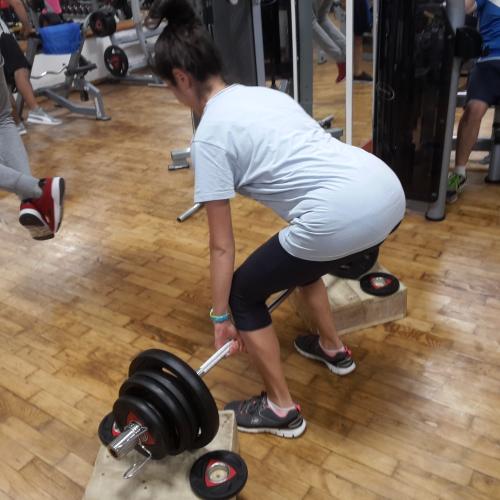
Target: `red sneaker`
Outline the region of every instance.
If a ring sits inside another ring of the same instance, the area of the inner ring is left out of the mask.
[[[63,178],[59,177],[55,177],[51,178],[41,179],[40,186],[42,189],[42,195],[38,198],[29,200],[42,216],[43,220],[54,234],[59,230],[63,216],[63,203],[65,187],[65,182]]]
[[[343,81],[346,77],[346,64],[345,62],[343,63],[337,63],[338,71],[338,75],[336,81],[336,83],[339,83]]]
[[[37,240],[45,240],[53,238],[54,234],[51,230],[41,214],[30,200],[22,202],[20,209],[19,221],[21,225],[28,229],[32,237]]]

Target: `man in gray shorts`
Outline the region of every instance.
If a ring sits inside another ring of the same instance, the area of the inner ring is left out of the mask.
[[[458,126],[455,164],[455,168],[449,173],[447,191],[447,202],[452,203],[456,201],[460,192],[464,189],[467,180],[466,169],[473,147],[477,140],[483,118],[490,106],[500,104],[500,0],[465,0],[466,13],[477,12],[479,20],[479,30],[483,40],[484,55],[478,59],[470,74],[467,91],[466,105]]]
[[[12,117],[10,101],[10,93],[5,80],[3,69],[4,62],[0,53],[0,189],[17,194],[21,201],[19,220],[21,224],[28,229],[34,239],[43,240],[53,238],[55,233],[59,230],[63,213],[64,179],[60,177],[38,179],[32,176],[27,154]]]

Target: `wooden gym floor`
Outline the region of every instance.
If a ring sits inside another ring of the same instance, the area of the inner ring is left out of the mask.
[[[187,145],[191,134],[190,115],[164,89],[102,84],[106,109],[113,121],[100,122],[55,111],[65,119],[62,127],[30,126],[25,141],[36,176],[63,175],[67,181],[66,211],[62,230],[52,242],[34,242],[17,222],[18,201],[13,195],[0,194],[0,499],[80,499],[90,476],[99,445],[96,433],[99,421],[111,408],[132,357],[148,347],[166,348],[197,368],[213,351],[211,326],[207,318],[210,301],[206,218],[202,212],[180,225],[175,218],[192,204],[192,170],[167,172],[169,150]],[[472,182],[441,223],[427,222],[420,214],[410,214],[382,249],[380,262],[408,285],[409,313],[404,320],[346,335],[345,341],[353,350],[359,369],[345,378],[336,377],[321,366],[296,355],[292,339],[304,329],[286,302],[274,315],[286,373],[294,397],[301,403],[309,428],[299,440],[240,434],[241,452],[249,467],[249,480],[241,498],[248,499],[483,498],[500,498],[500,187]],[[270,211],[239,196],[232,204],[238,263],[283,225]],[[229,400],[259,393],[262,384],[244,354],[224,361],[205,378],[220,407]],[[335,79],[324,65],[317,72],[323,74],[316,114],[318,118],[334,112],[325,94]],[[356,92],[369,118],[369,86],[360,86]],[[369,136],[370,124],[361,120],[354,139],[359,143]],[[342,85],[333,88],[339,104]]]

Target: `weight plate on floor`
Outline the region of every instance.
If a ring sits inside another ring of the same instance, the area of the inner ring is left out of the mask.
[[[190,471],[190,484],[193,491],[198,497],[209,500],[224,499],[228,499],[235,496],[242,490],[246,483],[248,476],[247,466],[241,457],[237,454],[233,452],[224,450],[217,450],[203,455],[195,461]]]
[[[201,378],[189,365],[175,355],[159,349],[151,349],[145,351],[137,356],[130,365],[129,372],[129,376],[138,371],[156,371],[162,373],[167,372],[176,377],[177,380],[186,390],[182,392],[189,395],[189,399],[196,410],[197,415],[202,416],[202,420],[204,424],[201,428],[201,433],[197,438],[198,447],[202,447],[211,442],[217,433],[219,425],[219,418],[216,403],[209,390]]]
[[[360,279],[360,285],[362,290],[369,294],[376,296],[386,296],[394,294],[399,290],[400,284],[398,279],[394,276],[390,274],[381,272],[376,272],[367,274]]]
[[[163,418],[151,404],[135,396],[125,394],[117,399],[113,407],[113,412],[117,424],[122,431],[130,422],[136,422],[148,428],[147,433],[141,441],[144,447],[150,451],[153,459],[161,459],[167,455],[168,446],[164,431],[166,424]],[[144,453],[138,445],[136,449],[144,454]]]
[[[104,54],[104,62],[107,69],[113,76],[118,77],[123,77],[127,74],[129,67],[128,58],[124,50],[119,47],[120,46],[112,45],[105,49]]]
[[[166,425],[164,431],[167,443],[167,453],[170,455],[176,455],[185,451],[188,447],[192,445],[194,430],[190,426],[185,413],[173,394],[147,375],[147,372],[136,372],[122,384],[118,395],[131,395],[149,403],[158,411],[163,418]],[[156,375],[152,371],[151,375]]]
[[[199,448],[198,443],[198,438],[201,425],[206,418],[202,415],[197,415],[195,406],[191,400],[191,394],[185,392],[184,386],[179,382],[177,378],[164,372],[161,373],[149,371],[147,372],[136,372],[134,376],[139,373],[146,375],[156,382],[171,398],[180,416],[182,416],[183,424],[188,426],[189,438],[186,444],[186,449],[190,450]]]

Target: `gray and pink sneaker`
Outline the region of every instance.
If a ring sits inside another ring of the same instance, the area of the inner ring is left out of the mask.
[[[238,428],[241,431],[251,433],[269,433],[278,436],[288,438],[296,438],[303,434],[306,428],[306,423],[301,414],[301,410],[299,404],[282,417],[278,416],[269,406],[267,400],[267,394],[263,391],[260,396],[255,396],[247,400],[235,401],[228,403],[224,409],[234,411]]]
[[[346,375],[355,370],[356,366],[350,350],[346,345],[342,350],[334,356],[330,356],[324,352],[319,343],[319,335],[311,334],[308,335],[299,336],[294,340],[294,345],[297,351],[302,355],[307,358],[320,361],[326,364],[330,371],[338,375]]]

